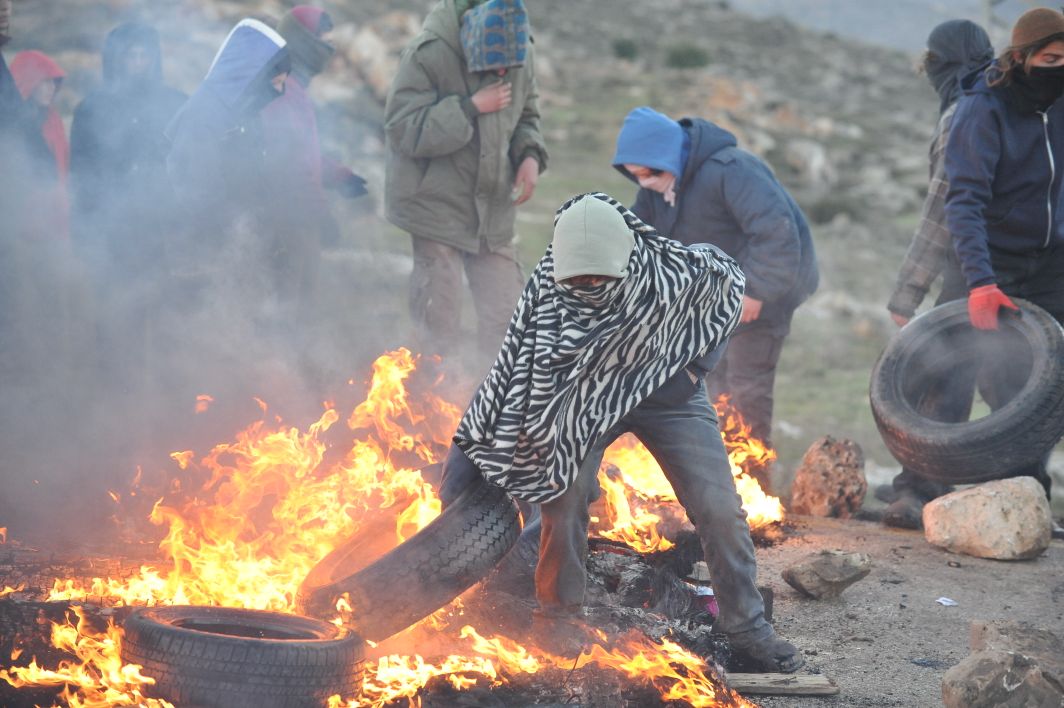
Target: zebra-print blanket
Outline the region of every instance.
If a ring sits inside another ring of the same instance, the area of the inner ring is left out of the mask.
[[[602,287],[595,305],[554,282],[552,250],[546,252],[525,287],[493,367],[473,397],[453,439],[489,481],[508,490],[513,496],[534,503],[548,502],[565,492],[597,439],[652,392],[696,358],[715,348],[738,324],[745,278],[736,262],[716,249],[690,249],[657,233],[617,201],[600,192],[576,196],[558,210],[556,218],[582,199],[600,199],[616,207],[636,236],[627,277]]]

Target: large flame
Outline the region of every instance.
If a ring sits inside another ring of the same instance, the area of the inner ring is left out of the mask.
[[[267,422],[266,417],[255,423],[202,456],[187,450],[171,454],[176,473],[165,493],[158,493],[149,518],[166,532],[159,546],[165,557],[156,565],[145,565],[130,578],[57,579],[48,600],[88,600],[113,605],[197,604],[292,612],[297,587],[320,558],[382,516],[394,520],[394,546],[428,524],[441,510],[438,498],[418,470],[444,453],[459,417],[460,409],[430,393],[409,396],[406,386],[417,362],[411,352],[401,349],[376,359],[367,397],[345,419],[355,438],[344,455],[327,454],[328,433],[342,418],[335,405],[327,404],[320,418],[304,430]],[[53,625],[52,644],[76,658],[51,671],[33,663],[1,672],[0,678],[13,686],[65,685],[60,698],[72,706],[167,705],[142,697],[143,686],[153,683],[134,666],[123,666],[119,657],[121,630],[113,627],[94,635],[79,612],[78,620]],[[512,676],[563,664],[503,638],[483,638],[470,626],[460,636],[471,643],[468,651],[434,663],[417,656],[387,656],[367,666],[364,693],[357,706],[381,706],[404,697],[412,700],[431,677],[444,675],[458,690],[476,683],[494,685]],[[622,470],[619,478],[602,475],[611,525],[600,533],[647,552],[668,547],[656,526],[675,498],[664,476],[643,447],[623,441],[609,450],[606,460]],[[750,705],[724,693],[703,662],[674,644],[632,640],[620,649],[595,648],[581,660],[657,685],[665,700],[683,700],[695,705]],[[744,459],[768,460],[773,453],[751,440],[736,417],[722,415],[722,430],[753,527],[781,517],[777,499],[767,498],[740,467]],[[444,632],[444,623],[434,615],[419,625],[427,631]],[[201,394],[196,408],[205,409],[213,399]],[[330,705],[357,705],[337,696]],[[775,501],[775,516],[760,510]],[[3,588],[0,597],[22,588]]]
[[[294,427],[271,428],[262,420],[241,431],[233,442],[217,445],[199,461],[191,450],[173,453],[171,457],[190,479],[201,480],[197,490],[158,500],[151,513],[151,521],[169,529],[161,543],[169,569],[145,565],[134,578],[115,579],[95,578],[88,586],[71,579],[56,581],[48,600],[80,600],[90,597],[106,598],[120,605],[193,604],[291,611],[296,590],[314,565],[342,541],[357,534],[365,519],[384,509],[396,519],[395,546],[431,521],[440,511],[440,501],[417,469],[392,463],[395,453],[414,452],[417,467],[434,461],[441,442],[439,430],[457,423],[457,409],[428,393],[415,405],[408,402],[402,383],[416,367],[411,352],[400,349],[377,359],[368,397],[350,414],[349,427],[371,433],[356,440],[348,453],[338,462],[322,463],[327,447],[321,438],[341,417],[332,407],[304,432]],[[447,419],[426,425],[429,417]],[[428,435],[410,431],[425,429]]]
[[[33,686],[63,686],[58,698],[67,706],[74,708],[89,708],[119,706],[143,706],[147,708],[174,708],[170,702],[144,697],[143,688],[155,683],[155,679],[142,675],[139,666],[123,664],[119,653],[122,635],[122,630],[109,621],[105,631],[98,632],[91,629],[81,608],[76,606],[71,609],[77,617],[76,621],[68,616],[65,622],[51,624],[51,639],[53,646],[74,656],[75,660],[61,660],[57,669],[42,668],[34,658],[29,665],[0,671],[0,679],[17,688]]]
[[[624,435],[607,449],[599,478],[606,504],[607,518],[598,529],[598,535],[622,542],[641,552],[667,551],[673,544],[661,535],[658,528],[664,514],[673,509],[677,499],[671,486],[651,453],[633,435]],[[720,423],[720,430],[728,455],[736,485],[751,529],[757,530],[783,518],[783,508],[779,499],[766,494],[756,479],[747,472],[753,466],[764,466],[776,459],[776,452],[751,435],[750,427],[730,404],[726,396],[721,396],[715,403]],[[610,474],[609,466],[620,472],[616,478]]]

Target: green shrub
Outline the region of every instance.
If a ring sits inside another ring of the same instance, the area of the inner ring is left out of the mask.
[[[633,60],[638,56],[639,48],[635,40],[628,38],[618,38],[613,41],[612,46],[613,55],[617,58],[627,60]]]
[[[665,62],[667,67],[676,68],[698,68],[703,67],[709,64],[710,60],[708,53],[698,45],[686,43],[681,43],[670,47],[667,51]]]

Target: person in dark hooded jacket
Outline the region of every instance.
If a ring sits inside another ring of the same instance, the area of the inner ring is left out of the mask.
[[[967,290],[952,243],[945,216],[945,201],[949,185],[945,173],[944,154],[964,79],[986,67],[993,58],[993,49],[986,31],[969,20],[950,20],[935,27],[929,35],[922,65],[940,100],[940,117],[932,139],[930,153],[930,180],[919,223],[898,275],[897,282],[887,306],[895,323],[903,327],[913,316],[934,282],[941,275],[942,285],[935,306],[965,297]],[[951,491],[950,486],[922,478],[910,470],[904,469],[894,479],[889,489],[876,494],[891,501],[882,518],[887,525],[908,528],[922,528],[922,508],[926,502]],[[963,421],[969,418],[972,401],[973,384],[964,371],[954,370],[933,383],[936,393],[924,397],[923,415],[940,421]]]
[[[156,29],[139,23],[126,23],[115,28],[107,35],[102,54],[103,84],[90,92],[75,110],[71,130],[71,176],[75,239],[82,245],[103,240],[111,264],[117,267],[116,280],[135,277],[160,265],[162,239],[167,230],[164,207],[171,199],[164,165],[170,147],[163,131],[186,99],[185,94],[163,83],[160,41]]]
[[[167,158],[167,170],[179,209],[186,224],[185,237],[171,255],[175,270],[200,270],[212,262],[237,223],[268,223],[268,209],[280,201],[280,195],[271,195],[263,178],[264,150],[260,116],[262,109],[281,94],[290,69],[290,62],[283,38],[259,20],[244,19],[234,27],[219,50],[204,80],[165,130],[172,143]]]
[[[739,147],[733,134],[710,122],[692,117],[676,121],[646,106],[629,112],[617,138],[613,166],[640,186],[632,211],[655,229],[689,246],[704,241],[718,247],[737,260],[748,278],[741,322],[711,380],[711,396],[725,394],[751,427],[751,434],[770,444],[775,371],[795,308],[817,289],[818,277],[815,251],[807,222],[799,207],[763,161]],[[769,489],[768,470],[761,470],[759,482]]]
[[[269,104],[262,112],[263,131],[267,154],[267,171],[276,191],[286,193],[290,207],[282,216],[286,222],[283,228],[275,229],[279,237],[275,253],[278,287],[307,304],[315,292],[321,245],[338,239],[338,227],[331,213],[326,189],[331,188],[348,198],[366,194],[365,181],[347,168],[323,156],[314,106],[308,94],[309,85],[315,76],[325,70],[336,49],[323,38],[334,27],[330,16],[322,9],[301,4],[287,12],[278,23],[277,31],[285,41],[291,60],[292,71],[285,83],[284,95]]]
[[[945,154],[945,165],[949,186],[945,208],[947,222],[966,282],[969,319],[977,330],[997,330],[1000,314],[1018,309],[1011,297],[1023,298],[1043,308],[1059,322],[1064,323],[1064,171],[1060,168],[1064,163],[1064,15],[1058,10],[1038,7],[1023,14],[1012,28],[1009,46],[986,71],[973,77],[958,104]],[[990,377],[980,376],[981,392],[993,410],[1005,405],[1025,382],[1022,367],[998,366]],[[1010,476],[1034,476],[1050,494],[1051,480],[1045,460],[1025,468],[1002,471]]]

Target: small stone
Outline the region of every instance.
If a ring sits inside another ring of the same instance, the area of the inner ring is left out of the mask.
[[[782,571],[782,577],[790,585],[804,594],[817,599],[837,597],[847,587],[868,575],[872,566],[871,558],[865,554],[836,551],[821,551],[806,558]]]

